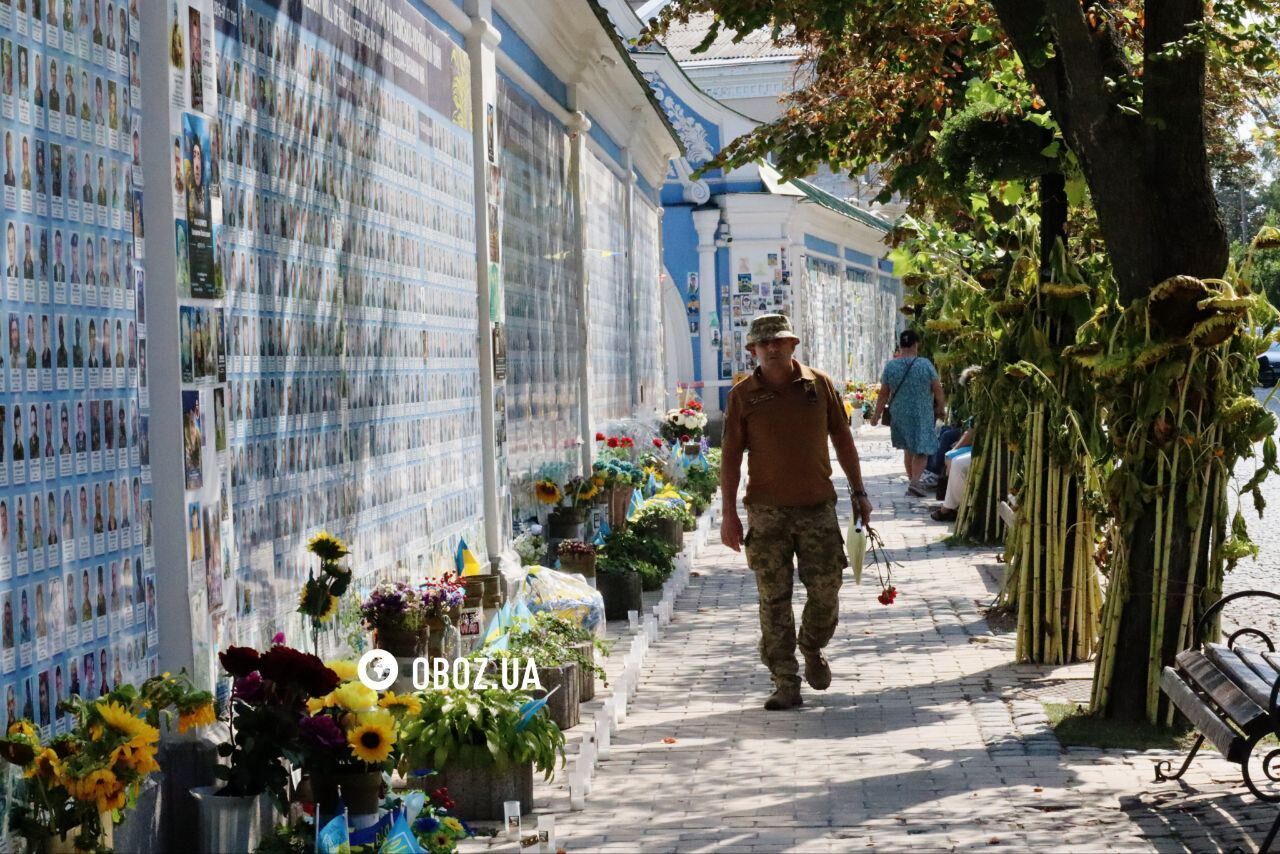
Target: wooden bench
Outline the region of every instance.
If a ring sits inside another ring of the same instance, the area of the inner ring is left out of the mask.
[[[1230,602],[1247,597],[1269,598],[1280,602],[1280,594],[1267,591],[1241,591],[1222,598],[1207,610],[1195,627],[1196,646],[1176,655],[1176,666],[1163,668],[1160,687],[1177,709],[1193,723],[1198,735],[1177,773],[1170,773],[1173,763],[1165,759],[1156,763],[1154,779],[1158,782],[1180,779],[1206,739],[1229,761],[1241,766],[1244,781],[1250,792],[1263,801],[1280,803],[1280,746],[1258,744],[1268,736],[1280,736],[1280,657],[1266,632],[1248,627],[1233,632],[1224,643],[1208,643],[1201,641],[1215,616]],[[1267,852],[1280,829],[1279,814],[1258,851]],[[1236,641],[1246,637],[1256,639],[1262,648],[1252,648]]]

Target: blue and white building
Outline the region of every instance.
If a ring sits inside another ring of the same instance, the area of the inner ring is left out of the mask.
[[[900,319],[901,286],[887,258],[886,236],[898,207],[876,208],[868,202],[876,188],[827,174],[818,181],[785,180],[765,162],[726,171],[714,168],[698,178],[691,177],[728,143],[776,115],[779,99],[794,85],[798,56],[774,45],[766,32],[756,33],[736,44],[723,33],[704,54],[690,52],[704,37],[709,21],[695,17],[685,29],[669,32],[664,48],[632,49],[632,55],[682,142],[684,153],[672,162],[660,191],[663,213],[663,311],[669,392],[679,385],[697,387],[714,422],[735,379],[753,367],[744,340],[751,318],[766,312],[789,314],[802,338],[798,357],[841,381],[874,378],[891,353]],[[643,3],[603,0],[621,36],[630,43],[666,0]]]

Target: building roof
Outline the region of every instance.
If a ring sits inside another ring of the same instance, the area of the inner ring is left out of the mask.
[[[676,62],[691,66],[718,63],[768,61],[795,61],[802,55],[796,46],[775,45],[770,29],[762,28],[746,34],[740,40],[735,42],[736,33],[722,28],[706,51],[698,53],[693,52],[710,31],[714,18],[713,14],[703,13],[690,16],[688,24],[673,23],[666,35],[662,39],[662,43]]]
[[[799,196],[841,215],[853,219],[881,232],[888,232],[892,226],[889,221],[873,213],[867,211],[803,179],[784,180],[778,172],[769,163],[760,162],[758,165],[762,182],[771,194]]]

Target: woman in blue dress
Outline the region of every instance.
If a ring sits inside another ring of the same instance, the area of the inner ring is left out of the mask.
[[[928,359],[919,356],[919,336],[913,330],[905,330],[899,335],[899,352],[883,369],[875,411],[870,422],[874,426],[879,423],[887,406],[891,415],[891,439],[893,446],[904,451],[904,466],[908,479],[907,494],[920,497],[927,493],[918,484],[928,456],[936,450],[938,443],[934,420],[943,416],[945,409],[944,393],[936,369]]]

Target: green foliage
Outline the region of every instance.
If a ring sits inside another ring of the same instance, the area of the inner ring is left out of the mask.
[[[538,612],[530,619],[519,619],[508,633],[508,646],[507,651],[491,654],[491,658],[532,659],[541,667],[555,667],[570,663],[576,663],[580,670],[592,672],[607,685],[607,677],[603,667],[595,663],[593,657],[581,649],[581,644],[590,644],[599,656],[608,656],[610,645],[579,625],[548,612]],[[477,659],[483,651],[478,650],[470,656]]]
[[[625,531],[612,531],[605,541],[597,566],[597,572],[610,573],[634,571],[640,573],[643,590],[658,590],[675,570],[674,559],[675,549],[663,539],[629,526]]]
[[[1052,729],[1062,745],[1108,749],[1149,750],[1155,749],[1186,750],[1193,732],[1184,726],[1174,730],[1145,723],[1129,723],[1110,721],[1072,704],[1045,703],[1044,707]]]
[[[545,780],[552,779],[556,766],[564,760],[564,736],[543,708],[520,729],[520,707],[529,699],[526,694],[494,687],[476,690],[455,687],[445,690],[416,693],[422,704],[419,714],[403,721],[398,744],[412,767],[445,768],[450,762],[472,768],[492,764],[500,768],[532,761],[536,770],[543,772]]]
[[[952,182],[962,186],[974,174],[990,180],[1014,181],[1032,179],[1059,169],[1054,130],[1043,122],[1032,120],[1041,117],[1037,114],[1024,116],[990,102],[977,102],[948,117],[938,136],[935,154]]]

